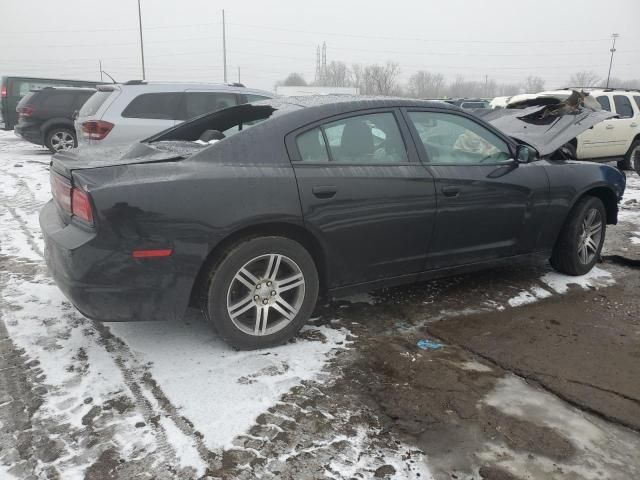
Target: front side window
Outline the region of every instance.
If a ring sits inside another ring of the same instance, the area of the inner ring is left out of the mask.
[[[614,103],[617,114],[622,118],[632,118],[634,115],[632,106],[630,101],[628,97],[624,95],[613,95]]]
[[[213,112],[237,105],[236,95],[232,93],[214,92],[185,92],[186,119],[193,118],[204,114]]]
[[[495,134],[479,124],[465,117],[446,113],[426,112],[410,112],[409,116],[416,129],[425,148],[430,163],[442,165],[466,165],[497,164],[511,161],[511,154],[507,143]]]
[[[129,118],[157,119],[170,120],[176,119],[180,101],[181,93],[166,92],[168,93],[149,93],[140,95],[132,100],[122,113],[122,117]]]
[[[600,96],[596,97],[596,99],[599,103],[600,104],[602,109],[607,111],[611,111],[611,107],[609,98],[608,97],[603,95],[604,96]]]

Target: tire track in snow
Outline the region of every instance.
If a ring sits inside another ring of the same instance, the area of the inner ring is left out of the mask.
[[[156,451],[162,454],[167,462],[174,465],[178,462],[176,450],[170,442],[166,431],[158,420],[162,414],[171,420],[181,432],[191,440],[204,463],[209,465],[216,455],[208,449],[204,443],[202,435],[198,434],[190,421],[181,415],[152,377],[149,371],[141,365],[135,355],[124,342],[111,333],[107,326],[98,322],[91,322],[91,326],[98,334],[100,343],[112,357],[115,364],[120,371],[127,387],[131,393],[135,404],[147,424],[151,425],[155,432],[155,439],[158,446]],[[2,174],[7,174],[15,180],[18,188],[16,193],[10,196],[0,195],[0,203],[10,212],[11,216],[25,236],[32,250],[44,261],[44,254],[26,220],[18,212],[14,205],[24,209],[29,213],[34,213],[44,204],[37,200],[33,192],[23,178],[11,172],[6,171]],[[151,394],[158,402],[158,407],[154,406],[145,395],[143,385],[148,385]],[[21,201],[19,197],[29,197]]]

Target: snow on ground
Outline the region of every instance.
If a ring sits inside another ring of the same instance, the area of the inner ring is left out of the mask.
[[[637,463],[637,453],[640,449],[640,442],[637,436],[625,429],[615,427],[595,417],[586,415],[581,411],[571,407],[554,395],[532,387],[522,379],[514,376],[507,376],[499,380],[494,390],[483,399],[483,403],[494,407],[511,416],[542,426],[550,427],[571,441],[572,445],[580,452],[581,462],[576,462],[577,455],[566,460],[553,460],[540,456],[518,454],[504,455],[499,445],[489,445],[486,452],[479,456],[484,459],[494,459],[502,466],[515,474],[527,471],[534,478],[576,478],[591,480],[603,478],[603,473],[620,466],[618,474],[624,476],[624,466]]]
[[[193,442],[174,422],[174,418],[183,416],[193,423],[193,429],[203,435],[206,446],[213,450],[229,445],[233,437],[243,432],[284,393],[303,380],[317,377],[335,349],[344,347],[346,330],[308,327],[314,334],[282,347],[254,352],[235,352],[218,338],[209,326],[197,319],[189,323],[153,322],[110,324],[107,333],[102,333],[72,307],[48,276],[42,259],[43,243],[38,224],[38,210],[49,199],[48,168],[49,156],[36,147],[17,140],[10,131],[0,135],[0,198],[14,207],[0,214],[0,254],[10,257],[19,268],[36,271],[28,274],[12,273],[0,300],[8,307],[2,315],[13,342],[30,357],[39,361],[48,391],[45,403],[36,414],[79,428],[93,406],[102,404],[115,393],[145,384],[126,378],[140,371],[149,372],[157,385],[178,412],[177,416],[162,415],[160,425],[179,462],[203,474],[205,465]],[[155,448],[153,435],[149,427],[133,428],[144,419],[139,413],[132,413],[128,421],[117,427],[114,437],[123,447],[129,445],[131,451],[144,448],[149,452]],[[83,478],[83,469],[96,459],[87,454],[83,456],[76,445],[73,459],[62,457],[55,465],[64,472],[64,479]],[[138,407],[162,411],[151,387],[143,386]],[[111,334],[124,343],[132,353],[128,358],[126,348],[122,347],[122,357],[113,354],[107,344]]]

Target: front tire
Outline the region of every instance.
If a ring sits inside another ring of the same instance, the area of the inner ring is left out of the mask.
[[[270,347],[284,343],[295,335],[309,319],[316,303],[319,287],[318,273],[311,255],[299,243],[284,237],[269,236],[248,239],[234,246],[215,264],[210,273],[207,293],[203,307],[222,338],[237,349],[248,350]]]
[[[571,211],[555,245],[550,261],[552,266],[559,272],[574,276],[584,275],[591,270],[600,257],[606,231],[606,211],[602,202],[598,197],[586,196],[579,200]]]
[[[620,170],[635,170],[640,175],[640,140],[635,140],[632,144],[623,161],[617,163]]]
[[[75,132],[69,128],[61,127],[54,127],[45,135],[45,145],[52,153],[56,153],[60,151],[68,150],[77,147],[77,140]]]

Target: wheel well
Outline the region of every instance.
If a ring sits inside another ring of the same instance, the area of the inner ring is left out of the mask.
[[[618,208],[617,203],[617,198],[614,192],[610,189],[606,187],[598,187],[587,191],[580,198],[587,196],[593,196],[599,198],[603,202],[606,213],[606,224],[616,224],[617,222]]]
[[[73,132],[75,136],[75,131],[74,127],[59,121],[46,126],[44,129],[43,133],[43,137],[45,140],[47,136],[53,129],[58,128],[64,128]]]
[[[253,225],[234,232],[222,240],[211,250],[202,264],[195,279],[191,292],[190,303],[196,305],[206,286],[207,275],[210,268],[222,258],[228,250],[241,241],[260,236],[278,236],[285,237],[298,242],[308,251],[315,263],[318,272],[321,291],[326,288],[328,274],[325,253],[317,239],[306,229],[298,225],[282,222]]]

